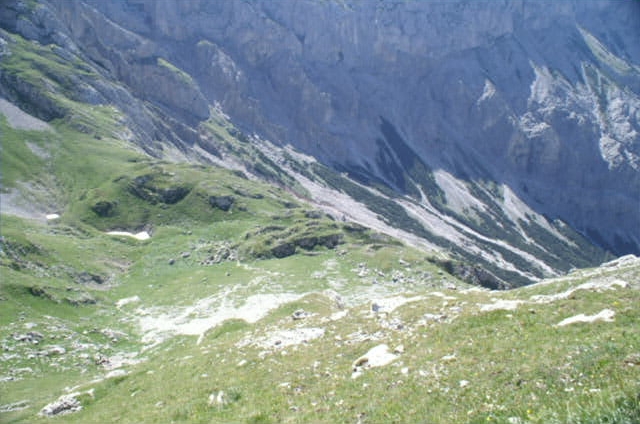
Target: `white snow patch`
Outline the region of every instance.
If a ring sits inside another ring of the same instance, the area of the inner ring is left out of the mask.
[[[45,217],[47,221],[56,220],[60,218],[60,215],[56,213],[51,213],[53,214],[46,214]]]
[[[106,233],[109,235],[121,236],[125,236],[134,238],[138,240],[146,240],[150,238],[149,232],[145,231],[144,231],[134,234],[130,232],[120,231],[110,231]]]
[[[565,319],[556,325],[558,326],[564,326],[576,323],[592,323],[596,321],[613,322],[614,320],[615,312],[609,309],[605,309],[594,315],[590,315],[581,314],[571,317]]]

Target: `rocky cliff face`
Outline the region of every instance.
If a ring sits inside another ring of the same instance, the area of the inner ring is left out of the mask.
[[[81,1],[43,0],[34,6],[31,2],[12,0],[0,6],[0,22],[6,30],[62,48],[71,55],[86,58],[102,76],[119,84],[98,91],[97,101],[122,103],[138,142],[150,149],[156,141],[168,140],[184,149],[200,141],[194,127],[209,116],[209,105],[219,105],[240,128],[282,145],[289,144],[363,183],[385,186],[413,200],[413,215],[429,228],[430,213],[445,216],[486,237],[502,238],[507,224],[518,232],[537,223],[530,220],[533,214],[563,221],[613,253],[640,252],[640,52],[640,3],[607,1],[542,3],[530,1],[421,2],[417,1],[183,1],[159,0]],[[17,98],[21,89],[5,77],[3,95]]]

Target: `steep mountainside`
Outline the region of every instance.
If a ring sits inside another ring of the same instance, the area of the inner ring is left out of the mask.
[[[553,4],[531,2],[307,1],[167,1],[139,0],[105,1],[9,0],[0,5],[0,23],[3,29],[0,94],[43,119],[68,118],[73,108],[51,96],[56,92],[81,104],[114,105],[121,114],[121,137],[160,157],[194,160],[235,167],[286,186],[296,181],[307,190],[299,193],[334,214],[428,246],[442,246],[458,257],[490,269],[505,285],[515,285],[604,260],[604,250],[617,254],[640,252],[640,65],[639,2],[564,2]],[[224,112],[242,132],[238,133],[269,159],[273,173],[229,153],[205,126],[213,111]],[[71,70],[41,64],[38,77],[16,63],[22,38],[46,45],[57,62],[82,65]],[[309,156],[295,155],[288,145]]]

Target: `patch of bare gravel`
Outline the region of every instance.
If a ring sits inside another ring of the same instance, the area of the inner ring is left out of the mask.
[[[25,112],[10,102],[0,97],[0,113],[6,117],[8,123],[12,128],[22,130],[51,131],[53,130],[51,126],[45,122]]]

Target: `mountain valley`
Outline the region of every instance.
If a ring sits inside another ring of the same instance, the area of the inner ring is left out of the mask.
[[[561,2],[546,10],[536,2],[298,1],[6,0],[0,6],[0,422],[12,423],[54,422],[387,423],[631,423],[640,422],[640,258],[640,53],[639,32],[640,2]]]

